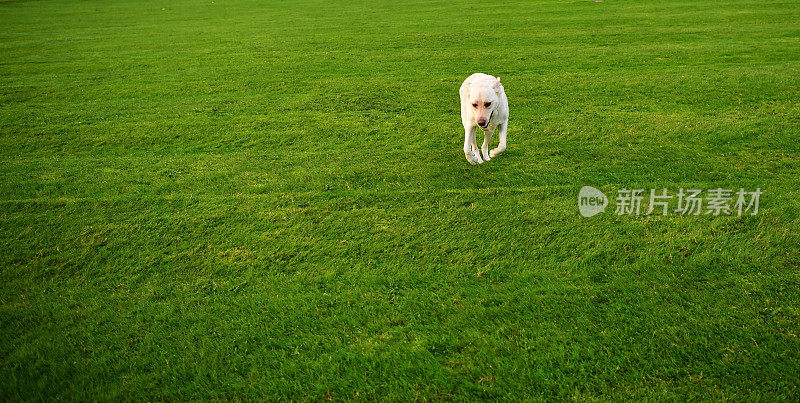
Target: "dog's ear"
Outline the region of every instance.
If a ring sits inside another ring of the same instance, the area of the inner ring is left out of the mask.
[[[493,89],[497,92],[498,92],[503,88],[499,77],[496,77],[495,81],[493,84]]]

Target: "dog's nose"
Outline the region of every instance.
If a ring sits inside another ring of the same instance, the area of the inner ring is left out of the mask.
[[[482,127],[484,127],[486,124],[486,120],[482,119],[481,119],[477,121],[478,125]]]

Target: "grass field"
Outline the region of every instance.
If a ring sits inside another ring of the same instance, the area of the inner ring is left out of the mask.
[[[0,3],[0,360],[1,400],[101,399],[159,400],[212,399],[529,399],[533,398],[800,399],[800,1],[506,1],[502,3],[434,1],[187,1],[14,0]],[[612,196],[619,188],[762,188],[757,216],[619,216],[610,211],[588,219],[578,215],[577,192],[588,184]],[[477,71],[501,76],[510,102],[509,151],[484,165],[470,166],[463,156],[458,91],[462,79]]]

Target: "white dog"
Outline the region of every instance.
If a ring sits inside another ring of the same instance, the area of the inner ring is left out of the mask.
[[[508,101],[502,85],[499,78],[481,73],[475,73],[467,78],[460,87],[461,111],[462,122],[465,130],[464,152],[467,160],[472,164],[480,164],[493,158],[506,150],[506,140],[509,112]],[[495,129],[499,129],[499,146],[489,152],[488,146]],[[479,126],[484,131],[484,140],[479,153],[476,142],[476,131]]]

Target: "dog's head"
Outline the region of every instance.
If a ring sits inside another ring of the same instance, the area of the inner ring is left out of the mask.
[[[473,110],[476,123],[480,128],[487,128],[490,123],[490,119],[497,106],[500,92],[502,88],[499,77],[491,81],[474,83],[470,87],[469,96],[468,100]]]

